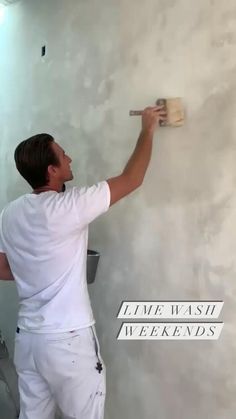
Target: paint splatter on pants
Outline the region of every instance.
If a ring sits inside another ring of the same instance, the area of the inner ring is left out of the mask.
[[[58,406],[64,419],[103,419],[106,389],[106,377],[105,366],[100,355],[99,344],[94,325],[86,328],[63,333],[39,334],[18,330],[15,339],[15,346],[14,361],[18,375],[21,407],[20,419],[55,419],[55,410]]]

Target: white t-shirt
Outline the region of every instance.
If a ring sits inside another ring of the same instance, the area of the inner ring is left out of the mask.
[[[39,333],[60,332],[86,327],[95,323],[87,287],[86,270],[88,235],[88,224],[100,215],[108,210],[110,203],[110,191],[108,182],[104,181],[90,187],[73,187],[61,193],[54,191],[49,191],[38,194],[26,194],[7,205],[1,213],[0,222],[0,251],[6,254],[12,272],[15,279],[19,297],[19,303],[18,326],[23,329]]]

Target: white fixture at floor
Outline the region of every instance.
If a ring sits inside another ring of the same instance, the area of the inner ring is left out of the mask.
[[[6,386],[15,411],[15,417],[17,418],[19,415],[20,408],[19,395],[18,389],[17,374],[13,362],[9,357],[9,355],[7,347],[1,335],[1,330],[0,333],[0,382],[2,381],[4,382]]]

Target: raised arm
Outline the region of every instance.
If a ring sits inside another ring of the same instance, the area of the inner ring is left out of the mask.
[[[14,280],[14,278],[11,271],[8,261],[8,260],[5,254],[0,252],[0,280]]]
[[[152,143],[154,132],[159,120],[165,120],[166,116],[162,107],[149,107],[144,110],[142,116],[142,128],[135,148],[131,156],[122,173],[118,176],[108,179],[107,181],[110,187],[111,197],[110,205],[112,205],[116,202],[136,189],[142,184],[144,177],[150,161],[152,150]]]

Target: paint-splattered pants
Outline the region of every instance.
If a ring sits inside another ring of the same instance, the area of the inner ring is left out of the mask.
[[[20,419],[54,419],[56,408],[60,409],[63,419],[103,419],[106,388],[105,366],[100,355],[99,344],[94,326],[68,332],[48,334],[31,333],[18,329],[15,339],[15,348],[14,361],[18,375],[18,382],[21,408]]]

